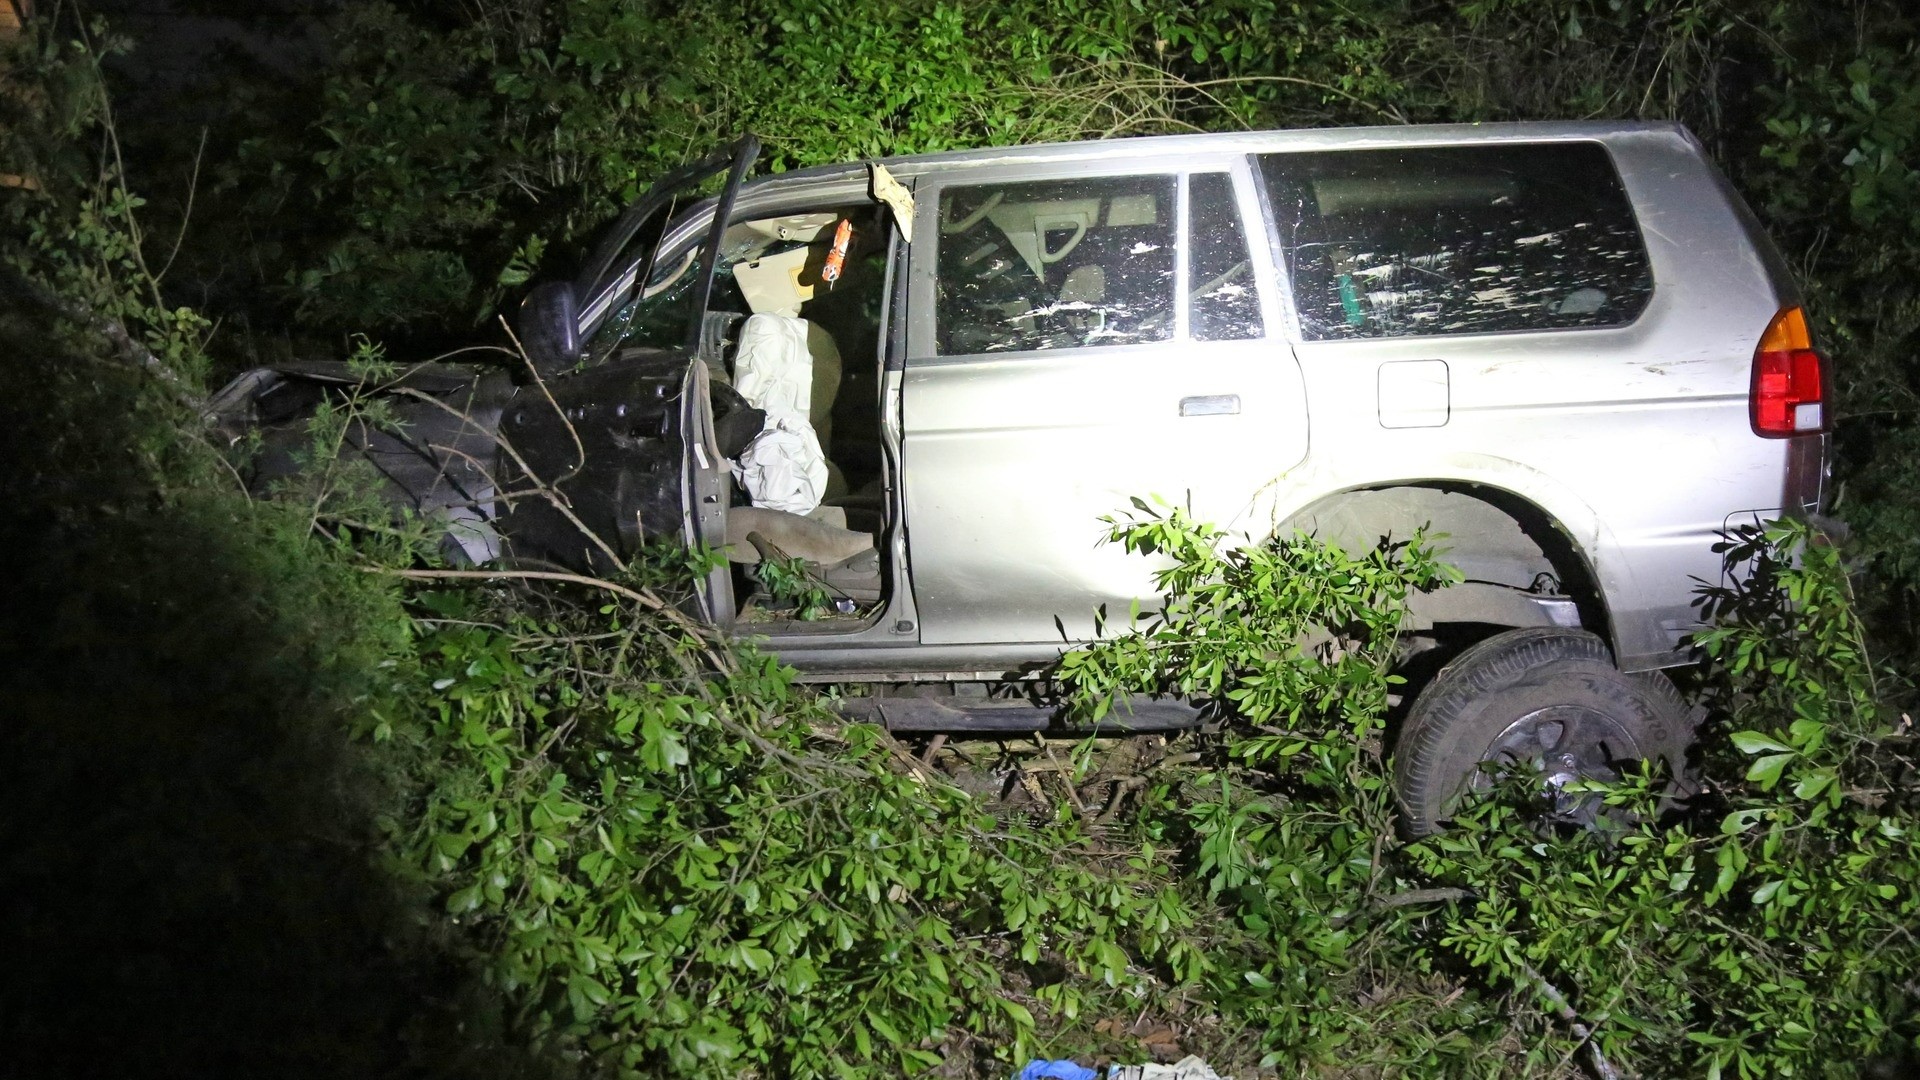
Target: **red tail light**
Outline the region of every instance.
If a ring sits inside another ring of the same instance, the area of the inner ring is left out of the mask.
[[[1802,308],[1794,307],[1781,310],[1768,326],[1754,353],[1750,402],[1752,429],[1762,437],[1777,438],[1820,433],[1827,429],[1824,359],[1813,347]]]

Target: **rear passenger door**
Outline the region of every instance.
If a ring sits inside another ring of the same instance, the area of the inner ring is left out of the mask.
[[[1102,517],[1126,508],[1130,498],[1159,495],[1221,525],[1242,521],[1261,487],[1306,454],[1307,426],[1299,371],[1277,328],[1277,280],[1260,244],[1254,179],[1244,161],[1221,157],[1120,173],[1080,164],[970,170],[921,178],[910,274],[908,337],[902,396],[902,451],[908,549],[923,642],[945,644],[1079,640],[1092,636],[1097,608],[1123,622],[1131,600],[1152,598],[1151,561],[1104,543]]]

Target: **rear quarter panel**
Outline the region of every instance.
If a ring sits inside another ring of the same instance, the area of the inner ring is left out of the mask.
[[[1498,487],[1528,499],[1559,521],[1588,560],[1609,609],[1618,657],[1628,670],[1675,663],[1678,638],[1695,625],[1693,603],[1698,585],[1721,577],[1714,545],[1729,516],[1781,508],[1789,442],[1761,439],[1750,430],[1747,399],[1753,348],[1782,301],[1782,291],[1713,170],[1682,131],[1638,131],[1604,139],[1636,210],[1655,280],[1653,299],[1635,322],[1621,328],[1297,343],[1312,415],[1313,441],[1309,459],[1277,485],[1274,513],[1281,518],[1328,492],[1408,480],[1453,480]],[[1378,384],[1382,363],[1438,359],[1447,365],[1450,408],[1442,426],[1388,429],[1380,424]]]

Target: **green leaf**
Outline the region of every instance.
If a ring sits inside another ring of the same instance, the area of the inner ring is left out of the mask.
[[[668,772],[688,764],[689,756],[685,744],[680,737],[665,726],[657,714],[648,713],[641,726],[643,740],[641,751],[642,760],[655,772]]]
[[[1749,781],[1758,782],[1764,790],[1771,790],[1778,782],[1787,764],[1798,755],[1790,752],[1786,753],[1770,754],[1756,759],[1749,768],[1745,777]]]
[[[1804,800],[1812,800],[1819,796],[1836,781],[1836,776],[1831,769],[1820,769],[1811,772],[1797,782],[1792,790],[1795,797]]]
[[[876,1033],[880,1035],[891,1046],[899,1046],[907,1041],[896,1028],[877,1013],[870,1013],[867,1017],[868,1022]]]
[[[1776,752],[1790,752],[1793,748],[1757,731],[1748,730],[1732,733],[1731,738],[1736,748],[1749,755],[1767,751]]]
[[[689,1033],[689,1045],[695,1055],[702,1059],[730,1060],[738,1056],[743,1049],[740,1039],[740,1032],[729,1025],[713,1020],[707,1020]]]
[[[446,909],[449,913],[457,915],[469,913],[479,908],[484,898],[483,888],[479,885],[473,885],[452,894],[446,902]]]

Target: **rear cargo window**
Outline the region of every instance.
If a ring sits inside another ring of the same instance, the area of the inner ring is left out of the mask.
[[[1648,257],[1624,189],[1603,147],[1588,142],[1271,154],[1261,159],[1304,333],[1313,340],[1415,336],[1616,326],[1632,322],[1647,305],[1653,286]]]

